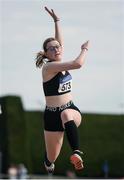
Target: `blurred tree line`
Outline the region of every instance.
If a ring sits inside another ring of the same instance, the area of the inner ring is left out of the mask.
[[[0,98],[0,103],[2,112],[0,115],[0,151],[2,155],[2,163],[1,161],[2,169],[2,173],[6,173],[8,168],[11,163],[18,164],[23,163],[27,167],[29,174],[46,174],[46,172],[43,164],[44,156],[44,143],[43,120],[43,111],[25,111],[22,104],[20,97],[16,96],[5,96]],[[77,176],[82,177],[103,177],[103,164],[106,160],[108,163],[109,173],[109,177],[124,177],[124,115],[93,114],[89,114],[83,113],[82,116],[83,121],[79,129],[81,149],[84,153],[83,157],[85,169],[81,172],[75,172]],[[66,175],[67,170],[75,171],[69,161],[70,154],[72,153],[68,144],[67,140],[65,135],[64,143],[60,155],[56,161],[56,166],[55,175]]]

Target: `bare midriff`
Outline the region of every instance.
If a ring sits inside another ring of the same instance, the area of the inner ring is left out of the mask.
[[[45,97],[46,101],[46,106],[55,107],[59,107],[67,103],[72,100],[72,96],[70,92],[62,95],[52,96],[47,96]]]

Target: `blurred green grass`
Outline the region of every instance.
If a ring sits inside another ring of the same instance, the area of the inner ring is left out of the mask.
[[[28,169],[30,174],[46,174],[43,164],[44,154],[44,143],[43,120],[43,112],[39,111],[24,111],[22,103],[20,97],[12,96],[6,96],[0,98],[0,103],[2,106],[2,112],[3,112],[0,116],[0,145],[1,151],[3,155],[3,161],[2,163],[3,169],[1,170],[5,173],[11,162],[16,164],[20,163],[24,163]],[[109,165],[109,177],[124,177],[124,115],[97,114],[90,114],[82,113],[82,123],[79,128],[80,143],[81,149],[84,153],[83,157],[85,169],[81,172],[75,172],[77,176],[82,177],[103,177],[102,166],[105,160],[107,160]],[[66,175],[67,170],[75,171],[69,161],[70,154],[72,153],[65,136],[64,143],[60,155],[56,161],[56,166],[55,175]]]

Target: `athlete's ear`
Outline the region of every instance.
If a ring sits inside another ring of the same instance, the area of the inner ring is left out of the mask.
[[[44,53],[45,57],[48,58],[49,58],[47,51],[45,52]]]
[[[44,50],[44,54],[47,58],[47,51],[45,52]]]

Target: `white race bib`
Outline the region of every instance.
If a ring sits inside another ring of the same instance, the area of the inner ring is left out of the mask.
[[[59,84],[58,92],[61,93],[69,91],[71,91],[72,87],[72,80],[69,80],[69,81],[62,83]]]

